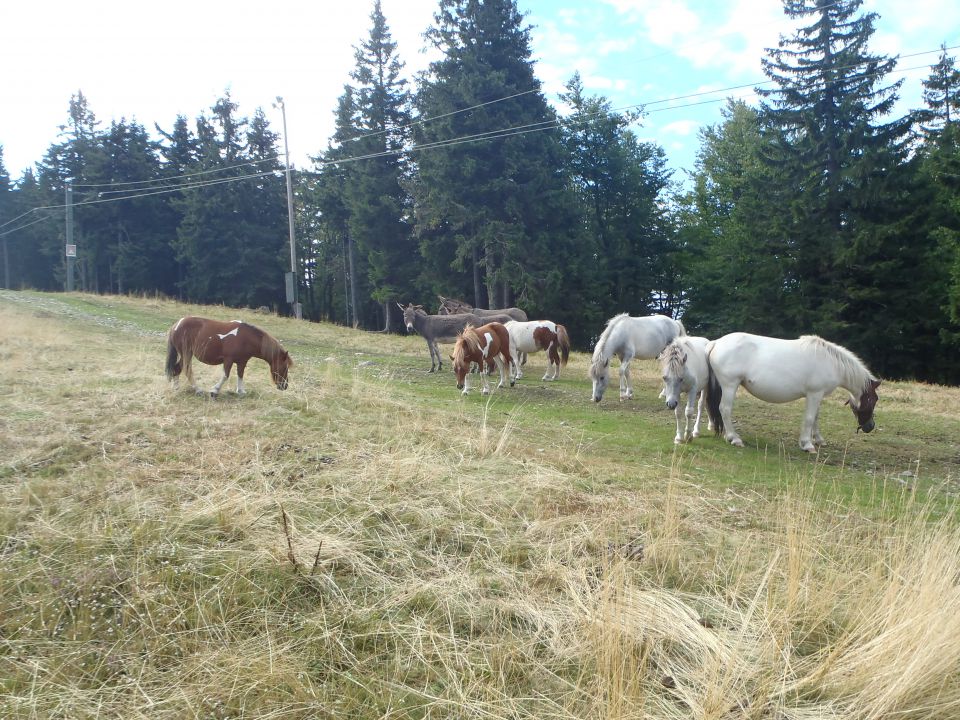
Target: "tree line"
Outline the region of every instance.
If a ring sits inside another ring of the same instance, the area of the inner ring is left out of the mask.
[[[956,383],[960,377],[960,192],[960,72],[945,46],[930,71],[916,109],[900,117],[891,115],[903,81],[891,80],[897,60],[870,51],[876,14],[861,11],[861,0],[783,0],[797,30],[762,58],[768,82],[755,105],[729,100],[721,122],[702,131],[696,164],[686,184],[671,177],[663,148],[636,136],[643,112],[616,112],[607,98],[588,94],[575,74],[562,96],[564,114],[549,104],[534,71],[529,30],[515,0],[441,0],[426,40],[441,52],[411,85],[378,0],[374,2],[369,34],[355,46],[355,64],[335,108],[336,132],[308,167],[294,173],[299,294],[305,316],[370,329],[398,330],[397,302],[434,303],[438,293],[485,307],[516,306],[566,324],[579,347],[590,348],[606,319],[619,312],[680,315],[690,332],[715,337],[735,329],[781,336],[816,333],[851,348],[881,375]],[[42,160],[12,183],[0,157],[0,237],[4,287],[62,290],[65,280],[63,205],[70,187],[77,249],[76,286],[91,292],[157,292],[189,301],[286,309],[283,275],[289,266],[284,164],[275,133],[260,110],[244,118],[228,93],[192,121],[183,116],[154,133],[124,118],[103,129],[80,91],[70,100],[68,120]]]

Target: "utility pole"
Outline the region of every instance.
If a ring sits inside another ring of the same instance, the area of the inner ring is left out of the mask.
[[[66,230],[66,245],[65,249],[67,270],[66,271],[66,292],[74,292],[74,263],[76,255],[76,245],[74,241],[73,195],[72,187],[69,180],[65,186]]]
[[[298,299],[298,282],[296,264],[294,209],[291,173],[291,166],[289,154],[287,124],[286,120],[285,105],[282,97],[277,96],[274,106],[279,106],[282,112],[284,144],[285,150],[285,167],[290,251],[290,271],[288,285],[288,301],[292,303],[293,312],[296,319],[302,319],[302,309]]]

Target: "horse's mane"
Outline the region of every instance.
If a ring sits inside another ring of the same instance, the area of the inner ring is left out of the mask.
[[[468,362],[467,352],[478,352],[480,348],[480,340],[473,325],[467,325],[459,335],[452,355],[453,362],[457,364]]]
[[[629,317],[629,314],[625,312],[610,318],[607,322],[604,330],[598,340],[594,350],[591,363],[591,368],[602,363],[604,353],[606,345],[613,330],[620,322]]]
[[[282,345],[272,336],[267,332],[258,327],[243,321],[238,321],[249,331],[253,333],[255,338],[259,341],[261,354],[268,362],[272,360],[283,351]]]
[[[666,374],[683,376],[685,372],[684,368],[686,358],[681,344],[677,340],[673,340],[663,351],[660,357],[665,375]]]
[[[826,340],[816,335],[806,335],[799,338],[802,343],[824,354],[834,362],[844,379],[844,385],[848,387],[866,388],[868,383],[877,379],[857,355],[848,349]]]

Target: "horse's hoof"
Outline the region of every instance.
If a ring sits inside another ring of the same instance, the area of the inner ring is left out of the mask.
[[[218,393],[211,391],[209,394],[211,399],[217,399],[218,395]]]
[[[488,390],[484,390],[480,393],[485,396],[490,395],[490,391]]]
[[[515,385],[515,381],[511,381],[510,383],[510,387],[514,387]]]

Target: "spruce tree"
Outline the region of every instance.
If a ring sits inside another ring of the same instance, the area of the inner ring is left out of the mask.
[[[496,307],[519,304],[536,313],[547,311],[569,318],[584,295],[583,280],[587,255],[578,253],[579,221],[564,171],[565,159],[556,115],[548,105],[533,71],[529,32],[514,0],[442,0],[428,38],[443,54],[422,79],[416,101],[420,119],[415,131],[417,172],[413,185],[417,233],[435,291],[463,296],[474,305]]]
[[[776,87],[759,90],[764,99],[762,121],[774,140],[767,158],[780,187],[789,188],[792,198],[787,209],[790,224],[783,239],[791,250],[795,272],[790,279],[791,299],[789,306],[796,332],[818,332],[864,354],[879,372],[894,371],[907,345],[915,313],[908,309],[909,299],[917,297],[913,279],[924,261],[924,248],[904,245],[902,219],[908,215],[909,173],[899,172],[905,161],[910,118],[889,118],[901,81],[886,84],[884,78],[895,66],[895,59],[871,54],[867,47],[874,30],[875,13],[858,14],[862,0],[783,0],[787,16],[806,23],[764,58],[764,70]]]
[[[598,321],[624,310],[636,315],[669,311],[666,287],[673,282],[667,270],[671,249],[669,222],[665,212],[662,194],[670,183],[664,151],[655,144],[640,142],[629,126],[641,118],[640,112],[621,114],[613,112],[609,99],[585,96],[580,75],[575,73],[561,98],[572,110],[562,121],[563,140],[568,156],[570,178],[580,200],[587,248],[597,259],[590,266],[591,295],[597,299]]]
[[[929,135],[938,133],[960,119],[960,72],[957,68],[955,58],[947,55],[946,47],[942,46],[941,56],[938,61],[931,69],[931,73],[927,79],[923,81],[923,97],[926,107],[917,113],[925,131]]]
[[[355,66],[350,75],[353,84],[347,88],[338,112],[338,126],[343,162],[337,170],[343,174],[343,201],[348,212],[349,241],[356,255],[361,257],[365,278],[365,305],[368,298],[380,308],[386,329],[390,329],[391,310],[398,301],[408,299],[412,293],[417,253],[408,220],[408,197],[401,184],[407,173],[403,153],[409,140],[410,126],[410,97],[401,74],[403,69],[381,8],[380,0],[376,0],[371,16],[372,27],[368,38],[355,48]],[[372,325],[370,308],[361,313],[365,325]]]

